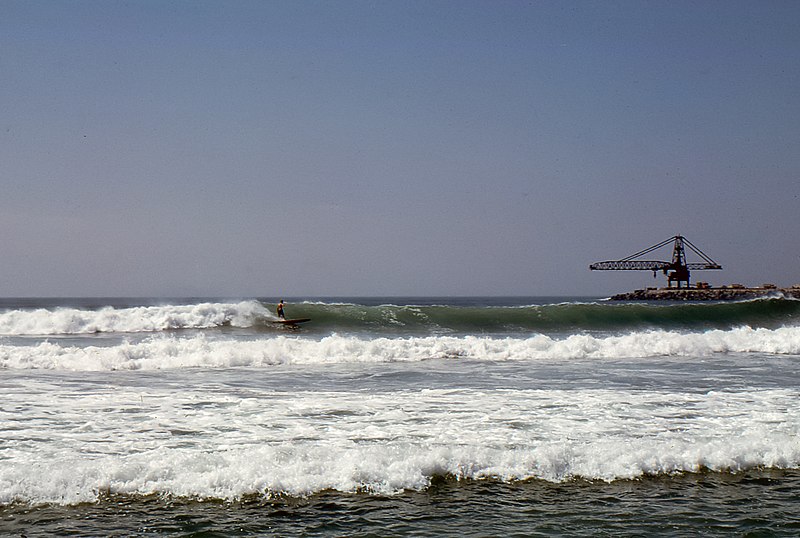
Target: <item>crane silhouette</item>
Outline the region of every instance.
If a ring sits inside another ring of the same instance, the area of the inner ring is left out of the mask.
[[[681,283],[685,282],[687,289],[690,285],[690,271],[697,270],[719,270],[723,268],[687,239],[680,235],[677,235],[620,260],[596,262],[589,266],[590,270],[652,270],[655,277],[655,272],[660,270],[667,276],[668,286],[672,287],[673,282],[677,282],[677,287],[681,289]],[[639,258],[669,244],[673,243],[672,261],[643,260]],[[687,263],[686,246],[703,260],[700,262]]]

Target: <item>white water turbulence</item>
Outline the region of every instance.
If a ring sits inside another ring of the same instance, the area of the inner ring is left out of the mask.
[[[41,308],[34,310],[12,310],[0,314],[0,335],[74,335],[100,333],[128,333],[151,332],[184,329],[202,329],[225,326],[250,327],[257,320],[272,317],[262,304],[255,301],[245,301],[237,304],[205,303],[186,305],[143,306],[123,308],[106,307],[96,310],[63,307],[52,309]]]
[[[746,327],[727,331],[717,330],[689,334],[673,331],[639,331],[619,336],[574,335],[563,337],[540,335],[524,338],[467,336],[461,337],[439,336],[394,338],[333,335],[312,339],[281,335],[260,339],[211,338],[202,334],[188,337],[156,335],[137,342],[124,341],[115,345],[74,345],[67,341],[60,342],[44,341],[34,345],[23,346],[0,343],[0,369],[101,370],[150,370],[194,368],[259,367],[290,364],[320,364],[417,362],[435,359],[446,359],[480,361],[549,361],[553,360],[651,358],[658,357],[695,358],[734,353],[762,353],[784,355],[800,355],[800,328],[756,329]]]
[[[4,432],[4,465],[0,467],[0,504],[14,501],[70,504],[95,501],[104,491],[143,495],[162,494],[203,498],[232,499],[249,494],[306,495],[325,490],[387,494],[427,488],[434,476],[509,481],[536,479],[557,482],[576,478],[608,481],[682,472],[737,471],[759,467],[799,467],[800,459],[800,395],[797,390],[761,390],[738,393],[719,391],[698,393],[622,390],[528,390],[432,389],[376,392],[342,391],[234,391],[209,384],[210,378],[201,378],[206,387],[183,389],[170,385],[121,389],[108,387],[85,391],[78,399],[70,388],[35,380],[6,393],[1,422],[13,425]],[[29,405],[31,394],[37,395],[36,406]]]

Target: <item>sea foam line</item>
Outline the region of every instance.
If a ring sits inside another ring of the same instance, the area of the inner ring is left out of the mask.
[[[524,360],[619,359],[666,356],[683,357],[701,357],[729,353],[800,354],[800,328],[754,329],[745,327],[726,331],[714,330],[701,333],[684,333],[668,331],[646,331],[617,336],[574,335],[559,339],[540,334],[529,338],[453,337],[367,338],[333,335],[318,340],[283,336],[249,340],[211,339],[202,335],[181,338],[159,334],[140,342],[104,347],[95,346],[79,347],[47,342],[32,346],[0,345],[0,368],[15,369],[88,370],[148,370],[190,368],[258,367],[286,364],[360,363],[413,362],[436,359],[483,360],[491,361]]]

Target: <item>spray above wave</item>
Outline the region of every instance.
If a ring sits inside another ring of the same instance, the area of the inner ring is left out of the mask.
[[[71,335],[118,332],[123,333],[153,332],[184,329],[205,329],[224,326],[248,327],[271,315],[262,304],[256,301],[246,301],[235,304],[213,303],[204,303],[189,305],[144,306],[120,309],[109,307],[93,310],[69,308],[25,310],[14,310],[0,313],[0,335],[14,336],[33,335]]]
[[[332,335],[316,340],[281,336],[250,340],[209,339],[202,335],[186,338],[155,336],[140,342],[103,347],[78,347],[49,342],[26,346],[0,345],[0,369],[103,370],[149,370],[195,368],[260,367],[279,365],[414,362],[439,359],[487,361],[516,361],[643,358],[665,356],[697,358],[729,353],[800,354],[800,326],[775,329],[754,329],[745,327],[726,331],[714,330],[701,333],[684,333],[672,331],[645,331],[616,336],[571,335],[560,339],[540,334],[529,338],[509,338],[440,336],[366,339],[353,336]]]

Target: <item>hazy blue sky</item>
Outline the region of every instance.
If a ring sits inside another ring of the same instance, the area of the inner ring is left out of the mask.
[[[693,276],[713,283],[800,284],[800,2],[662,2],[350,1],[332,2],[60,1],[0,0],[0,295],[213,295],[217,296],[404,295],[599,295],[665,282],[649,273],[589,272],[590,262],[624,257],[680,232],[726,268]]]

